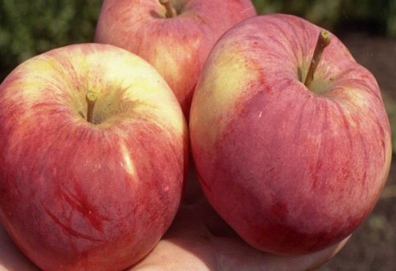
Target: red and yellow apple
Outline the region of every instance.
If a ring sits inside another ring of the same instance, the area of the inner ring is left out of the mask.
[[[216,214],[202,194],[193,169],[188,179],[181,205],[173,223],[164,236],[151,252],[134,266],[125,270],[132,271],[182,271],[186,270],[205,271],[276,270],[315,270],[329,260],[342,248],[346,241],[313,254],[292,257],[288,256],[280,256],[261,252],[251,247],[238,237],[222,219]],[[40,271],[23,256],[0,225],[0,271]]]
[[[190,134],[193,156],[204,192],[214,208],[241,237],[252,246],[263,251],[284,255],[303,254],[320,250],[339,242],[352,233],[367,217],[375,205],[388,176],[391,158],[391,144],[390,127],[378,84],[370,72],[356,62],[350,53],[338,38],[303,19],[291,15],[273,14],[251,18],[235,26],[220,39],[209,56],[195,90],[190,113]],[[322,35],[331,41],[319,58],[321,51],[314,48],[324,46],[318,37]],[[306,80],[311,64],[317,64],[317,70]]]
[[[95,35],[95,42],[112,44],[126,49],[144,58],[156,68],[168,83],[178,99],[186,116],[188,116],[192,94],[203,65],[213,45],[224,32],[237,23],[244,19],[257,15],[251,0],[234,0],[230,1],[218,0],[128,0],[105,0],[101,9]]]
[[[24,62],[8,75],[0,87],[0,221],[18,246],[36,265],[45,270],[122,270],[137,262],[152,250],[170,225],[177,211],[181,197],[188,155],[188,138],[187,127],[180,105],[166,82],[153,67],[141,58],[116,46],[97,44],[78,44],[52,50]]]

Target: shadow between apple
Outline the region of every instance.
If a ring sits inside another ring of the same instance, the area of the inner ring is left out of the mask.
[[[14,243],[10,237],[6,232],[3,226],[0,223],[0,271],[39,271],[40,269],[33,264],[20,250]]]

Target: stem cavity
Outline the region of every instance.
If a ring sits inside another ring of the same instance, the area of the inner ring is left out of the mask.
[[[87,121],[90,123],[94,124],[94,109],[97,99],[98,98],[96,93],[92,91],[88,91],[86,94],[87,110]]]
[[[167,18],[171,18],[176,17],[177,14],[176,13],[175,9],[173,8],[171,2],[170,4],[170,0],[159,0],[160,4],[164,6],[166,9],[166,16]]]
[[[314,74],[317,68],[324,50],[330,43],[331,39],[330,33],[326,30],[322,30],[319,35],[318,38],[316,45],[307,75],[304,83],[307,88],[309,88],[314,78]]]

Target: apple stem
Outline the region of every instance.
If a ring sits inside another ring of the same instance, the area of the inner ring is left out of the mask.
[[[171,18],[176,17],[176,13],[170,2],[170,0],[159,0],[160,4],[162,4],[166,9],[166,16],[167,18]]]
[[[97,95],[96,93],[92,91],[88,91],[86,95],[87,109],[87,120],[88,122],[93,124],[94,118],[94,109],[97,99]]]
[[[322,30],[319,35],[310,65],[304,84],[305,84],[305,86],[309,88],[314,78],[314,74],[317,68],[324,50],[330,43],[331,39],[330,34],[327,30]]]

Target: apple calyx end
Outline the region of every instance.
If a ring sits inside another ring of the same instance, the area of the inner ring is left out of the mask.
[[[306,76],[304,83],[304,85],[308,88],[310,87],[313,81],[315,72],[321,59],[322,54],[325,48],[330,44],[331,40],[331,33],[326,30],[321,30],[318,36],[317,42],[314,51],[313,56],[311,60],[307,75]]]
[[[94,124],[94,108],[98,97],[96,93],[92,91],[88,91],[85,96],[87,104],[87,121],[90,123]]]
[[[177,16],[175,15],[177,15],[175,10],[170,2],[170,0],[159,0],[160,4],[164,6],[166,10],[166,18],[172,18]]]

